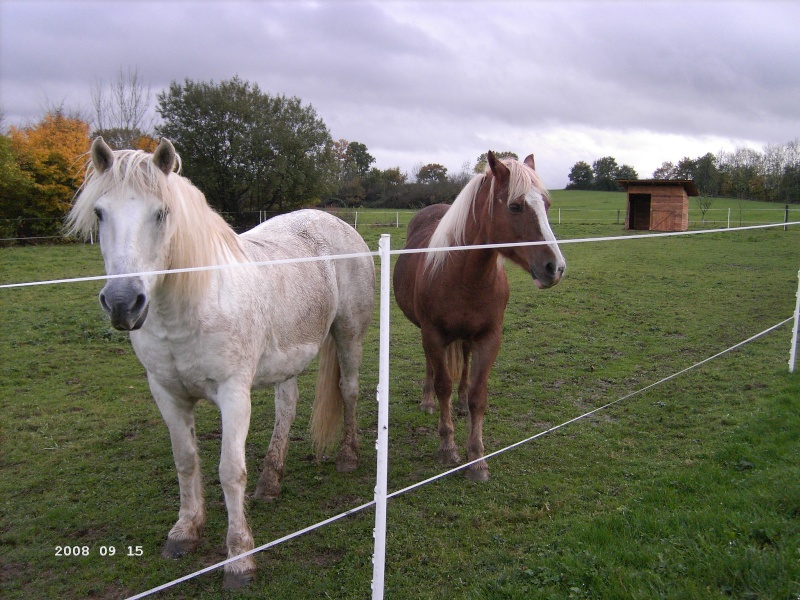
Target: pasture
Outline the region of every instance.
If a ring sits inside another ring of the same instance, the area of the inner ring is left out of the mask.
[[[800,376],[788,374],[790,324],[770,334],[670,381],[491,460],[491,480],[478,485],[457,474],[389,501],[386,580],[389,598],[797,598],[800,594]],[[0,290],[0,408],[2,416],[0,467],[0,593],[5,598],[125,598],[224,559],[225,511],[216,468],[221,440],[218,411],[206,402],[198,405],[197,424],[208,504],[208,522],[197,552],[178,561],[162,559],[159,552],[178,509],[178,489],[168,435],[125,334],[113,331],[96,301],[101,281]],[[561,244],[568,271],[558,287],[540,292],[522,270],[508,267],[512,289],[501,352],[491,377],[484,437],[487,453],[552,427],[658,381],[790,317],[794,308],[800,253],[800,228],[774,229],[646,240]],[[365,346],[358,413],[362,460],[354,474],[336,474],[332,459],[317,465],[309,445],[308,422],[315,372],[301,376],[301,401],[292,431],[282,495],[272,503],[251,502],[247,512],[257,546],[372,500],[374,484],[378,336],[377,313]],[[307,598],[362,598],[370,596],[373,512],[366,510],[257,555],[258,579],[236,597]],[[436,475],[437,417],[419,412],[424,363],[418,332],[392,304],[389,492]],[[100,275],[104,270],[96,246],[0,248],[0,283]],[[273,428],[272,392],[255,392],[247,451],[251,493]],[[158,594],[160,598],[224,598],[219,570]],[[559,240],[622,234],[622,226],[565,223],[553,227]],[[391,233],[393,250],[402,247],[403,228],[359,227],[372,250],[381,233]],[[464,417],[456,419],[456,442],[463,449],[466,433]]]

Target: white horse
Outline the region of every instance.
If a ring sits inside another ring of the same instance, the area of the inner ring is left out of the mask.
[[[244,511],[246,479],[245,444],[251,413],[250,388],[275,385],[275,425],[255,495],[270,500],[279,494],[289,434],[298,398],[297,377],[319,352],[320,364],[312,421],[312,436],[318,457],[335,445],[343,420],[342,444],[336,459],[337,470],[348,473],[357,467],[356,400],[363,339],[373,315],[375,283],[373,260],[370,256],[253,266],[245,263],[370,252],[360,235],[342,220],[320,211],[304,210],[274,218],[239,236],[208,206],[202,193],[180,174],[180,160],[169,140],[162,140],[152,155],[141,151],[112,151],[100,137],[93,142],[85,184],[68,217],[68,231],[85,236],[97,229],[107,275],[136,274],[108,280],[100,293],[100,302],[115,328],[129,331],[133,348],[147,372],[150,389],[169,430],[180,487],[179,519],[169,533],[162,555],[176,559],[195,548],[206,518],[194,424],[194,407],[199,398],[211,400],[220,410],[223,430],[219,473],[228,512],[227,546],[229,559],[255,547]],[[255,561],[251,555],[225,565],[224,587],[244,586],[254,575]],[[162,274],[152,272],[210,265],[210,270]]]

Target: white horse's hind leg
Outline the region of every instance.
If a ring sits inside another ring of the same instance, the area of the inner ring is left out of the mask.
[[[226,540],[229,559],[242,553],[253,549],[254,545],[252,534],[245,517],[244,508],[245,492],[247,476],[245,458],[245,444],[249,426],[251,410],[249,388],[239,388],[230,390],[220,390],[217,399],[222,419],[222,444],[219,471],[221,485],[224,493],[228,517],[228,530]],[[227,590],[239,588],[250,582],[255,571],[255,561],[252,556],[248,556],[225,566],[223,585]]]
[[[194,427],[194,401],[175,398],[151,378],[150,383],[151,392],[169,429],[172,447],[180,488],[180,507],[178,520],[169,533],[161,555],[167,558],[178,558],[193,550],[197,545],[205,520],[205,516],[201,474]]]
[[[359,371],[362,353],[362,345],[360,337],[342,342],[337,341],[337,348],[340,370],[339,385],[343,401],[343,436],[340,448],[336,460],[336,467],[338,472],[351,472],[357,468],[359,460],[359,452],[356,415],[356,410],[359,388]]]
[[[273,431],[268,450],[263,463],[263,469],[256,488],[255,497],[268,501],[276,498],[280,492],[286,458],[290,428],[295,419],[297,405],[299,394],[296,377],[275,385],[275,421]]]

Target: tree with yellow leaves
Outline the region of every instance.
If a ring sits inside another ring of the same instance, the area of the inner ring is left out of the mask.
[[[86,159],[90,144],[88,123],[76,115],[69,115],[60,107],[48,111],[36,125],[19,128],[13,126],[8,129],[9,149],[23,180],[28,183],[21,192],[0,199],[0,218],[5,225],[5,236],[13,228],[13,237],[24,238],[57,235],[61,228],[62,219],[68,210],[72,199],[83,182]]]

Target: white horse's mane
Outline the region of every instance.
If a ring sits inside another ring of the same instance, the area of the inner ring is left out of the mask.
[[[114,190],[126,188],[138,194],[156,196],[163,202],[166,218],[166,236],[168,251],[167,269],[177,269],[219,265],[245,261],[246,257],[238,236],[217,213],[210,208],[202,192],[180,174],[180,157],[176,155],[177,171],[166,176],[152,160],[152,154],[137,150],[120,150],[114,152],[114,160],[110,168],[101,173],[89,161],[84,182],[67,217],[67,233],[88,239],[97,229],[97,218],[94,212],[96,202],[104,195]],[[210,271],[169,274],[165,279],[173,293],[192,296],[206,287]]]
[[[428,248],[441,248],[465,245],[464,238],[467,220],[470,213],[474,213],[474,206],[478,191],[485,179],[490,173],[488,166],[485,173],[474,176],[458,195],[435,229],[428,244]],[[508,167],[510,172],[508,198],[512,199],[524,195],[533,187],[543,195],[547,194],[546,190],[535,171],[524,163],[511,158],[502,160],[503,164]],[[444,265],[448,252],[428,252],[425,260],[430,273],[434,273]],[[495,179],[493,178],[489,192],[488,205],[488,216],[491,217],[494,201],[494,187]]]

